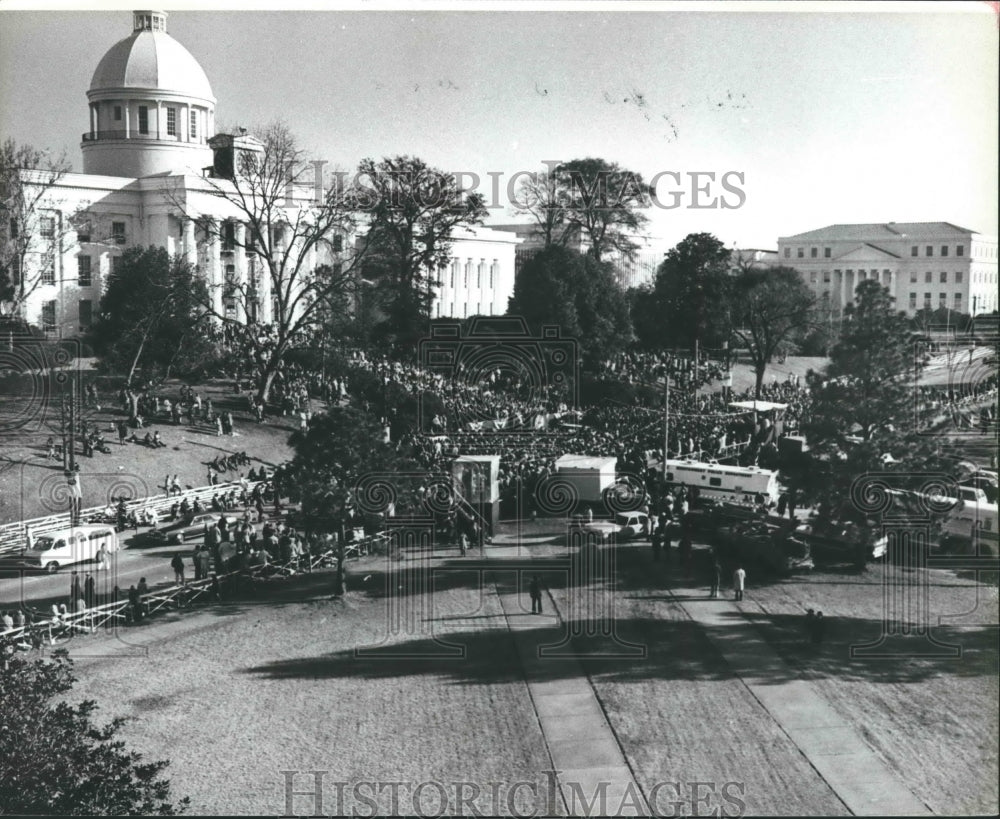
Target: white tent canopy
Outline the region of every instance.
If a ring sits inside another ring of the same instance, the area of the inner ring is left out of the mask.
[[[767,412],[775,410],[786,410],[789,405],[782,403],[752,400],[754,401],[745,401],[731,402],[729,406],[735,408],[749,411],[762,412]]]

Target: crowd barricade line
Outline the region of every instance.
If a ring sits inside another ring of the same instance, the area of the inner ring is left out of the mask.
[[[59,638],[82,633],[93,634],[113,621],[133,622],[132,603],[126,598],[77,611],[69,612],[63,616],[47,618],[0,632],[0,640],[9,640],[24,648],[35,647],[25,641],[33,633],[46,633],[49,645],[55,645]],[[212,591],[213,577],[150,589],[141,596],[144,617],[163,610],[186,608]],[[231,579],[248,578],[253,579],[273,577],[277,574],[286,577],[312,571],[324,561],[337,561],[338,545],[333,543],[320,553],[307,555],[311,560],[293,559],[285,563],[269,561],[249,566],[247,570],[241,569],[215,574],[214,580],[222,583]],[[345,559],[371,554],[375,545],[390,542],[389,533],[382,532],[345,545]]]

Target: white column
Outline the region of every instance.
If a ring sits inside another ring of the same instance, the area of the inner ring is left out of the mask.
[[[164,108],[162,102],[158,102],[156,106],[156,112],[157,122],[156,133],[157,139],[164,139],[164,134],[163,125],[164,127],[163,116]]]
[[[244,223],[238,221],[235,225],[235,236],[236,244],[234,256],[235,268],[235,283],[239,289],[236,301],[236,313],[238,321],[245,324],[247,320],[245,293],[241,290],[246,288],[248,282],[247,277],[247,259],[245,250],[246,238],[246,227]]]
[[[195,233],[195,222],[191,219],[185,219],[183,223],[183,249],[185,261],[192,266],[197,266],[197,249]]]
[[[123,101],[123,109],[125,137],[127,140],[130,136],[130,106],[128,101]]]
[[[191,107],[188,102],[180,107],[180,115],[182,118],[182,122],[180,123],[178,132],[181,139],[185,142],[191,142],[190,129],[190,111]]]
[[[211,292],[213,311],[220,316],[224,316],[223,297],[224,275],[221,263],[221,240],[218,234],[219,226],[218,221],[213,221],[209,228],[209,269],[206,274],[206,280]]]

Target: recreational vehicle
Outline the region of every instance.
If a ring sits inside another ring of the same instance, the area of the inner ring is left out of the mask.
[[[701,498],[751,504],[756,502],[761,495],[767,504],[772,505],[777,503],[780,491],[778,484],[777,471],[750,466],[746,467],[681,460],[667,460],[665,479],[669,486],[684,485],[690,489],[696,488]]]

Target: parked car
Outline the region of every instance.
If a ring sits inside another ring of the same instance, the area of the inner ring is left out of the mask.
[[[795,536],[807,543],[817,556],[836,559],[841,558],[860,565],[885,557],[888,547],[888,537],[874,527],[851,522],[814,517],[795,531]]]
[[[588,522],[582,516],[578,516],[571,522],[570,531],[579,531],[599,534],[602,540],[614,535],[618,540],[628,540],[641,537],[644,530],[648,525],[648,515],[641,512],[616,513],[612,519],[596,519]]]

